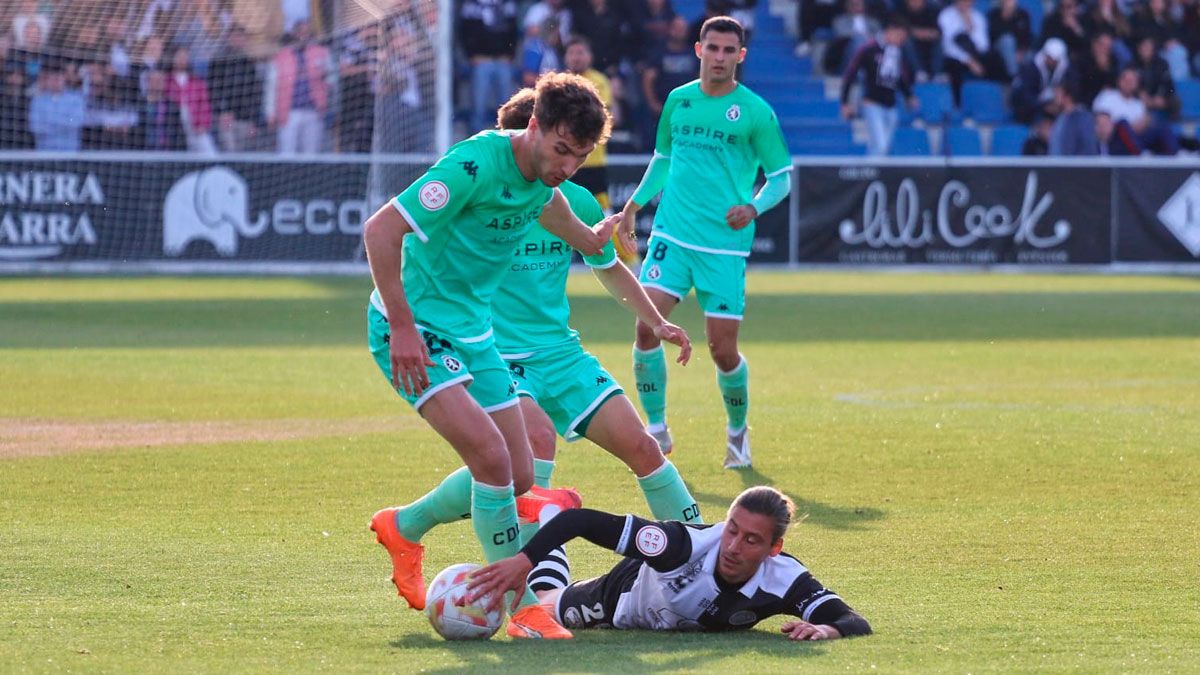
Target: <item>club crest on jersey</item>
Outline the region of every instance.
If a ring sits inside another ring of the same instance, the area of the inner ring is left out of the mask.
[[[737,121],[740,117],[740,108],[737,104],[733,104],[726,110],[726,118],[730,121]]]
[[[735,612],[729,617],[728,622],[732,625],[739,626],[752,624],[756,622],[758,617],[753,611],[747,610],[741,610],[736,612]]]
[[[422,206],[428,210],[433,211],[439,210],[445,206],[449,200],[449,191],[446,185],[442,181],[434,180],[428,182],[422,186],[419,192],[419,200]]]
[[[661,271],[658,265],[655,264],[647,269],[646,277],[650,280],[658,280],[661,276]]]
[[[635,543],[637,548],[643,555],[651,557],[659,555],[666,549],[667,543],[667,537],[664,531],[656,525],[646,525],[639,530],[635,538]]]
[[[444,367],[452,373],[457,373],[462,369],[463,365],[459,360],[451,356],[447,355],[442,357],[442,363]]]

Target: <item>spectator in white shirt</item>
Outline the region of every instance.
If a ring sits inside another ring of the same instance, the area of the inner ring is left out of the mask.
[[[1149,114],[1140,94],[1140,74],[1136,67],[1127,67],[1120,72],[1115,89],[1106,89],[1097,96],[1092,106],[1093,113],[1109,115],[1114,125],[1112,144],[1124,153],[1137,155],[1146,150],[1163,155],[1175,155],[1178,151],[1178,140],[1170,125],[1155,121]]]
[[[955,104],[960,106],[962,83],[968,77],[995,79],[1005,79],[1006,70],[1002,58],[991,51],[986,17],[975,8],[974,0],[957,0],[952,4],[944,8],[937,17],[941,33],[945,68],[951,80]]]

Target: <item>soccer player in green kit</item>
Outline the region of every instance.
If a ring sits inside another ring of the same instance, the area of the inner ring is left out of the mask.
[[[368,219],[362,236],[375,286],[368,309],[369,344],[377,364],[393,386],[458,453],[467,467],[451,474],[435,489],[406,506],[379,510],[371,519],[371,528],[392,559],[394,583],[413,609],[425,607],[422,536],[436,525],[461,519],[468,512],[487,561],[512,556],[520,547],[516,498],[534,485],[532,459],[522,415],[507,367],[496,349],[491,322],[491,297],[509,269],[514,247],[538,224],[586,254],[599,255],[620,216],[609,217],[592,228],[580,222],[557,187],[570,176],[611,129],[611,118],[592,85],[576,75],[550,74],[539,79],[534,115],[526,130],[517,133],[485,131],[459,143],[409,187]],[[516,638],[572,638],[538,603],[536,597],[526,589],[509,621],[507,633]]]
[[[534,228],[517,247],[509,273],[492,300],[496,343],[514,378],[534,456],[535,483],[548,489],[554,465],[556,432],[569,442],[586,437],[624,462],[633,472],[653,515],[658,519],[700,523],[699,507],[674,466],[661,453],[655,440],[647,433],[628,397],[595,357],[582,348],[578,333],[569,327],[570,308],[565,289],[573,251],[562,239],[540,228]],[[665,321],[631,272],[617,257],[610,242],[599,255],[583,258],[612,296],[637,314],[658,336],[681,346],[679,362],[686,364],[692,348],[684,330]],[[500,129],[525,129],[534,109],[535,91],[524,88],[508,100],[497,113]],[[600,222],[604,217],[600,204],[588,189],[567,180],[559,186],[574,212],[586,225]]]
[[[694,288],[706,319],[706,335],[728,417],[725,468],[745,468],[751,465],[747,415],[749,401],[748,366],[736,343],[745,305],[745,268],[754,238],[754,218],[782,201],[790,191],[790,156],[775,114],[766,102],[734,78],[736,66],[746,58],[743,27],[731,17],[710,17],[703,25],[695,50],[700,62],[700,78],[670,92],[659,122],[654,156],[632,198],[626,203],[616,240],[623,256],[636,250],[634,228],[637,209],[664,190],[639,278],[664,317]],[[649,428],[665,455],[673,449],[666,421],[667,367],[661,344],[648,325],[638,321],[633,359],[639,398],[648,418]],[[753,186],[760,166],[767,178],[765,185],[752,197]]]

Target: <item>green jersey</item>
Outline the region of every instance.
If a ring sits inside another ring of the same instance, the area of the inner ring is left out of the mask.
[[[453,146],[446,155],[391,202],[413,227],[413,234],[403,239],[402,276],[407,299],[418,322],[436,332],[468,342],[480,342],[492,336],[492,296],[504,277],[513,249],[532,228],[541,229],[537,223],[544,206],[552,199],[554,191],[539,180],[527,181],[517,168],[508,132],[484,131]],[[372,296],[372,303],[383,313],[377,290]]]
[[[743,84],[739,84],[728,94],[718,97],[706,96],[697,80],[673,90],[667,97],[657,130],[656,153],[670,158],[670,168],[663,196],[655,218],[654,235],[688,248],[712,253],[749,256],[754,238],[754,222],[736,232],[726,224],[725,215],[730,207],[750,203],[755,180],[760,167],[769,176],[791,169],[790,155],[775,113],[767,103]]]
[[[515,248],[507,276],[492,300],[496,346],[503,355],[527,354],[578,340],[578,334],[568,326],[570,309],[566,293],[566,284],[573,251],[563,240],[540,227],[534,227]],[[601,221],[604,215],[599,203],[587,189],[568,181],[561,184],[560,189],[576,216],[586,224],[593,225]],[[613,243],[608,241],[599,255],[583,258],[593,268],[607,268],[617,263]]]

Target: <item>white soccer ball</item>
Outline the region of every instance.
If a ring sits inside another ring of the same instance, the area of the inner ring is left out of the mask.
[[[497,632],[503,621],[502,610],[487,611],[485,607],[487,598],[480,598],[473,603],[466,603],[463,599],[466,595],[470,575],[481,567],[471,563],[460,563],[446,568],[435,577],[427,592],[426,614],[434,630],[446,640],[462,640],[487,639]]]

